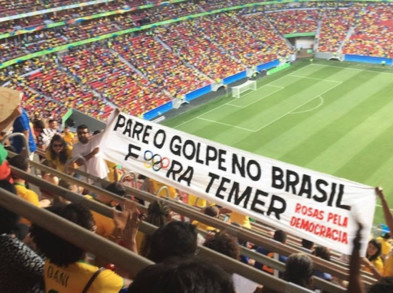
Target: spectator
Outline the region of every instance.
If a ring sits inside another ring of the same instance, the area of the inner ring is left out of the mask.
[[[95,224],[96,228],[95,232],[99,235],[112,240],[117,240],[118,236],[116,233],[116,222],[111,218],[105,216],[95,211],[91,211]],[[119,202],[113,199],[113,197],[104,195],[102,194],[98,194],[95,199],[99,202],[109,207],[114,208],[119,207]],[[121,184],[117,183],[112,183],[106,187],[106,190],[120,196],[125,196],[125,190]],[[93,198],[86,194],[85,198]]]
[[[40,203],[38,194],[31,190],[27,188],[25,179],[18,177],[13,171],[12,176],[14,181],[14,185],[16,189],[18,196],[22,198],[28,202],[40,208]],[[30,171],[29,163],[27,158],[21,155],[16,155],[8,160],[10,165],[22,170],[23,171],[29,173]],[[20,222],[29,226],[32,224],[29,220],[23,218]]]
[[[197,246],[197,235],[195,226],[191,225],[190,223],[173,221],[158,229],[153,233],[151,237],[150,248],[148,258],[155,262],[161,262],[170,257],[178,256],[179,257],[188,257],[193,256],[196,250]]]
[[[15,230],[18,224],[19,216],[3,207],[0,207],[0,292],[27,293],[33,293],[43,292],[43,266],[44,264],[42,259],[33,251],[15,236]],[[10,192],[16,193],[15,187],[7,180],[0,180],[0,188],[4,189]]]
[[[232,223],[237,223],[242,227],[250,229],[252,228],[251,225],[250,221],[249,216],[235,212],[227,208],[221,208],[220,210],[220,214],[223,214],[230,213],[230,217],[229,222]]]
[[[30,157],[32,159],[35,151],[36,149],[36,145],[33,134],[32,130],[31,130],[29,118],[25,110],[25,109],[22,108],[22,113],[19,117],[15,119],[13,126],[13,133],[22,133],[25,137],[28,145],[23,147],[23,143],[21,138],[20,137],[16,137],[12,139],[12,146],[17,150],[15,151],[19,154],[23,151],[27,152],[26,151],[26,147],[29,147]]]
[[[368,243],[368,246],[366,252],[366,257],[367,258],[363,259],[365,267],[365,270],[371,273],[376,269],[379,273],[381,275],[383,274],[384,270],[384,264],[382,258],[380,257],[382,249],[381,243],[379,242],[375,239],[371,239]]]
[[[312,253],[312,250],[314,246],[314,242],[310,241],[306,239],[302,239],[302,248],[301,248],[304,252],[308,253]]]
[[[385,277],[380,280],[372,285],[369,289],[368,293],[382,293],[393,292],[393,277]]]
[[[59,134],[55,134],[51,140],[48,148],[45,153],[46,158],[49,164],[49,166],[62,172],[66,173],[66,162],[72,158],[72,151],[65,141]]]
[[[377,195],[380,199],[383,210],[384,215],[386,224],[391,232],[392,230],[393,232],[393,216],[392,212],[391,212],[387,202],[382,188],[378,187],[376,189],[376,193]],[[393,277],[393,254],[390,254],[386,260],[385,262],[383,276],[388,277]]]
[[[311,258],[305,254],[301,253],[296,253],[298,254],[293,254],[289,256],[286,262],[286,268],[284,274],[284,278],[285,280],[309,289],[313,288],[312,287],[313,264]]]
[[[52,133],[54,134],[52,136],[59,133],[59,129],[57,121],[54,119],[49,119],[48,124],[48,130]]]
[[[218,218],[219,214],[219,210],[217,207],[213,206],[210,206],[203,208],[202,211],[205,215],[215,218]],[[215,227],[211,226],[208,225],[195,220],[191,223],[198,229],[204,231],[213,231],[217,230]]]
[[[223,270],[217,266],[194,258],[183,260],[175,259],[162,263],[150,266],[141,271],[129,287],[128,293],[188,293],[235,293],[234,287],[231,277]]]
[[[383,259],[387,259],[386,258],[390,252],[392,247],[391,246],[390,241],[389,243],[391,236],[390,237],[390,233],[387,232],[382,236],[384,237],[378,237],[377,240],[378,241],[380,242],[382,247],[381,256]]]
[[[284,231],[280,230],[276,230],[273,237],[274,240],[283,244],[287,243],[286,242],[287,235]],[[273,274],[274,273],[274,269],[266,265],[259,263],[260,262],[255,262],[255,267],[261,269],[266,272]],[[267,256],[271,258],[274,258],[274,252],[269,251],[266,249],[262,247],[257,247],[256,251]],[[279,261],[284,263],[287,261],[287,257],[282,255],[279,255],[278,259]]]
[[[212,236],[208,237],[203,245],[204,246],[232,258],[237,260],[240,258],[240,254],[239,247],[237,243],[237,239],[226,232],[222,231],[223,232],[216,233]]]
[[[69,126],[65,126],[65,127],[63,131],[63,137],[64,139],[70,147],[72,147],[74,143],[74,133],[71,132]]]
[[[88,127],[85,125],[79,125],[77,129],[78,143],[74,145],[72,152],[72,157],[74,158],[82,156],[84,160],[80,158],[75,161],[78,166],[86,164],[87,172],[92,175],[101,178],[101,179],[106,177],[109,171],[106,164],[104,159],[99,156],[99,148],[97,145],[97,141],[99,138],[99,134],[90,139],[90,135]]]
[[[166,203],[160,200],[152,201],[149,206],[147,211],[147,215],[145,221],[157,227],[162,227],[169,223],[172,217],[172,213]],[[143,235],[140,231],[137,236],[137,241],[139,245],[140,249],[140,254],[145,257],[149,255],[151,236],[147,235]]]
[[[43,120],[39,119],[37,119],[33,121],[33,127],[34,133],[36,140],[36,144],[39,149],[45,150],[49,145],[51,140],[51,136],[49,133],[48,129],[45,128],[45,124]]]
[[[323,259],[327,261],[330,261],[331,256],[329,251],[328,248],[321,246],[317,246],[313,252],[314,255]],[[328,281],[332,281],[333,280],[332,276],[328,273],[324,272],[321,271],[316,269],[315,271],[314,269],[314,275]]]
[[[54,291],[66,293],[82,292],[86,285],[99,268],[85,262],[85,252],[80,248],[53,234],[38,226],[32,226],[32,236],[38,248],[46,257],[44,269],[45,288],[48,293]],[[87,209],[80,205],[74,204],[58,204],[48,208],[48,210],[88,230],[92,231],[94,227],[94,223],[92,215]],[[123,279],[112,271],[105,269],[98,274],[90,286],[90,292],[95,292],[118,293],[123,286]],[[65,277],[59,283],[59,276]]]

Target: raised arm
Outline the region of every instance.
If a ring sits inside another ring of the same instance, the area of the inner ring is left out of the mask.
[[[389,208],[388,204],[384,195],[383,190],[381,187],[376,187],[375,190],[377,195],[380,199],[383,210],[385,221],[390,231],[393,231],[393,215],[390,209]]]
[[[360,269],[361,260],[360,255],[360,245],[361,233],[362,227],[360,223],[358,223],[358,229],[356,235],[356,236],[353,241],[353,248],[349,264],[350,268],[349,281],[347,291],[349,293],[365,293],[364,287],[363,287],[361,278]]]

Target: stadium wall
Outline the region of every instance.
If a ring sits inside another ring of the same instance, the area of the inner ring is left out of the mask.
[[[212,85],[207,85],[209,86],[206,86],[191,92],[185,95],[185,101],[190,102],[192,100],[202,96],[212,91]]]
[[[256,68],[257,71],[260,72],[264,70],[266,70],[276,67],[280,65],[280,61],[278,59],[264,64],[258,65]]]
[[[143,114],[143,118],[146,120],[151,120],[157,117],[162,115],[170,110],[174,108],[173,103],[171,100],[170,102],[169,102],[158,107]]]
[[[171,101],[157,108],[143,114],[143,118],[147,120],[152,120],[158,117],[175,108],[173,102]],[[201,97],[213,91],[213,85],[212,84],[203,87],[188,93],[184,97],[184,101],[189,102],[193,100]],[[228,77],[222,80],[219,84],[224,85],[228,85],[236,82],[243,79],[247,78],[247,70],[243,71]],[[281,64],[279,60],[275,60],[270,62],[256,66],[255,68],[258,72],[274,68]]]
[[[392,58],[374,57],[368,56],[356,55],[346,54],[344,57],[344,61],[355,62],[367,63],[376,64],[380,64],[393,65],[393,60]]]
[[[245,78],[247,77],[247,71],[243,71],[228,77],[222,80],[222,84],[224,85],[228,85],[229,84]]]

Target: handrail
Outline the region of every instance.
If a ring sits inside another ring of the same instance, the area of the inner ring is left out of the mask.
[[[138,272],[145,267],[154,263],[149,260],[134,253],[116,244],[54,214],[33,205],[5,190],[0,189],[0,204],[8,209],[29,219],[34,223],[40,226],[54,234],[98,256],[108,260],[130,273],[131,277],[135,277]],[[312,292],[304,288],[300,288],[292,284],[265,273],[252,267],[243,264],[235,260],[222,255],[205,247],[199,247],[198,256],[209,260],[214,259],[216,263],[220,264],[226,269],[244,276],[258,283],[263,283],[266,287],[278,290],[286,288],[285,292],[295,293],[299,292]]]
[[[207,216],[190,207],[171,199],[161,198],[171,209],[171,210],[175,212],[196,220],[229,232],[237,237],[247,239],[257,245],[263,246],[265,248],[283,255],[288,255],[292,253],[303,252],[298,249],[279,243],[271,239],[261,238],[262,236],[249,229],[239,228],[224,222],[218,219]],[[315,268],[331,274],[332,275],[344,280],[348,279],[348,274],[349,270],[338,265],[324,260],[314,256],[310,255],[314,263]],[[63,178],[67,178],[94,192],[108,195],[120,202],[124,201],[124,198],[111,194],[100,188],[85,183],[77,179],[53,169],[55,175],[59,174]],[[150,202],[156,200],[157,197],[147,192],[125,186],[126,191],[130,192],[139,198]],[[367,287],[373,279],[370,277],[366,277],[364,282]],[[51,168],[50,168],[34,162],[31,163],[36,164],[50,172]],[[30,181],[29,177],[34,177],[26,173],[27,180]],[[103,214],[107,216],[113,216],[106,213]],[[89,208],[94,209],[90,203]],[[33,183],[37,185],[36,181],[31,183]],[[141,226],[142,233],[144,229]]]
[[[142,269],[149,265],[153,264],[153,262],[126,249],[75,224],[70,222],[65,219],[46,210],[35,206],[13,194],[5,190],[0,188],[0,204],[10,210],[29,219],[36,224],[56,235],[87,251],[91,252],[97,256],[104,259],[109,259],[116,265],[125,270],[133,277]]]
[[[203,214],[190,207],[171,199],[161,198],[174,212],[218,228],[223,230],[225,229],[230,233],[238,237],[247,239],[254,243],[272,251],[275,251],[286,256],[292,253],[302,252],[299,250],[282,244],[270,239],[262,239],[260,235],[250,230],[236,227],[227,223],[222,222],[221,220],[210,217]],[[343,279],[348,279],[348,269],[344,268],[311,255],[314,262],[315,268],[320,269],[337,277]],[[96,193],[105,194],[109,194],[99,187],[89,185],[74,178],[58,171],[53,171],[54,175],[67,178]],[[147,192],[146,192],[125,186],[126,191],[127,191],[139,198],[150,202],[156,200],[157,197]],[[124,198],[111,194],[115,200],[122,202]],[[49,172],[51,168],[45,166],[41,166]],[[34,164],[39,164],[31,162]]]
[[[170,193],[169,189],[165,184],[163,187],[162,185],[156,193],[156,196],[161,198],[160,195],[162,191],[166,192],[166,196],[163,196],[168,199],[170,198]]]

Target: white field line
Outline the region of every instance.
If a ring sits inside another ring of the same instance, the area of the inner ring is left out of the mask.
[[[322,96],[318,96],[320,100],[320,103],[312,108],[307,110],[301,111],[294,111],[289,114],[300,114],[313,111],[314,110],[320,107],[324,104],[324,100]]]
[[[204,118],[203,118],[199,116],[194,119],[198,119],[206,121],[213,123],[214,123],[226,126],[233,128],[235,128],[249,132],[255,132],[249,129],[238,126],[235,126],[232,124],[225,123],[217,121]]]
[[[382,205],[378,204],[376,204],[376,207],[381,208],[382,208]],[[393,211],[393,209],[389,209],[392,211]]]
[[[243,109],[243,107],[238,105],[232,104],[229,102],[224,105],[226,105],[234,107]]]
[[[333,80],[325,79],[317,78],[306,76],[297,75],[289,74],[289,76],[291,76],[305,79],[309,79],[321,81],[333,82],[338,83],[342,83],[341,81]]]
[[[330,88],[321,93],[320,93],[307,101],[306,102],[299,105],[289,111],[266,124],[254,131],[257,132],[267,127],[281,119],[286,116],[290,114],[294,111],[310,102],[316,98],[320,97],[323,98],[323,94],[331,90],[337,86],[334,86]]]
[[[233,101],[228,101],[228,102],[212,109],[206,112],[199,116],[192,118],[177,125],[172,128],[178,129],[181,126],[196,119],[204,120],[209,121],[213,121],[208,119],[202,118],[202,116],[227,105],[227,104],[231,106],[237,106],[230,103]],[[247,107],[263,99],[268,97],[284,87],[272,84],[271,83],[275,82],[284,78],[288,76],[289,75],[285,75],[268,83],[262,85],[262,86],[258,87],[258,89],[262,87],[267,85],[279,88],[278,90],[273,92],[267,96],[260,99],[244,107]],[[313,65],[314,64],[310,64],[308,65],[300,68],[292,72],[294,73],[298,72],[298,71],[306,69],[308,67]],[[233,126],[234,127],[241,129],[243,129],[250,132],[254,132],[259,131],[259,130],[264,128],[265,126],[255,131],[254,131],[244,128]],[[253,92],[253,91],[250,92],[243,96],[243,97]],[[277,121],[279,119],[274,119],[273,123]],[[292,111],[297,109],[298,107],[292,110]],[[228,125],[224,123],[223,123],[223,125]],[[219,124],[221,123],[217,122],[215,122]],[[285,115],[281,117],[281,118],[285,116],[286,114]],[[267,124],[270,125],[271,123]]]
[[[393,75],[393,72],[382,72],[371,70],[356,68],[349,68],[337,66],[332,65],[318,64],[310,64],[310,66],[314,66],[329,67],[338,68],[348,70],[352,70],[363,71],[370,72],[378,74],[384,74]]]
[[[268,95],[258,99],[258,98],[256,99],[251,103],[244,106],[238,106],[243,109],[248,107],[260,101],[269,97],[280,90],[284,88],[285,87],[280,86],[270,85],[269,86],[277,87],[278,89],[268,94]],[[229,105],[233,105],[229,103],[231,103],[232,102],[228,102]],[[261,87],[257,89],[263,88]],[[241,98],[243,98],[242,96]]]

